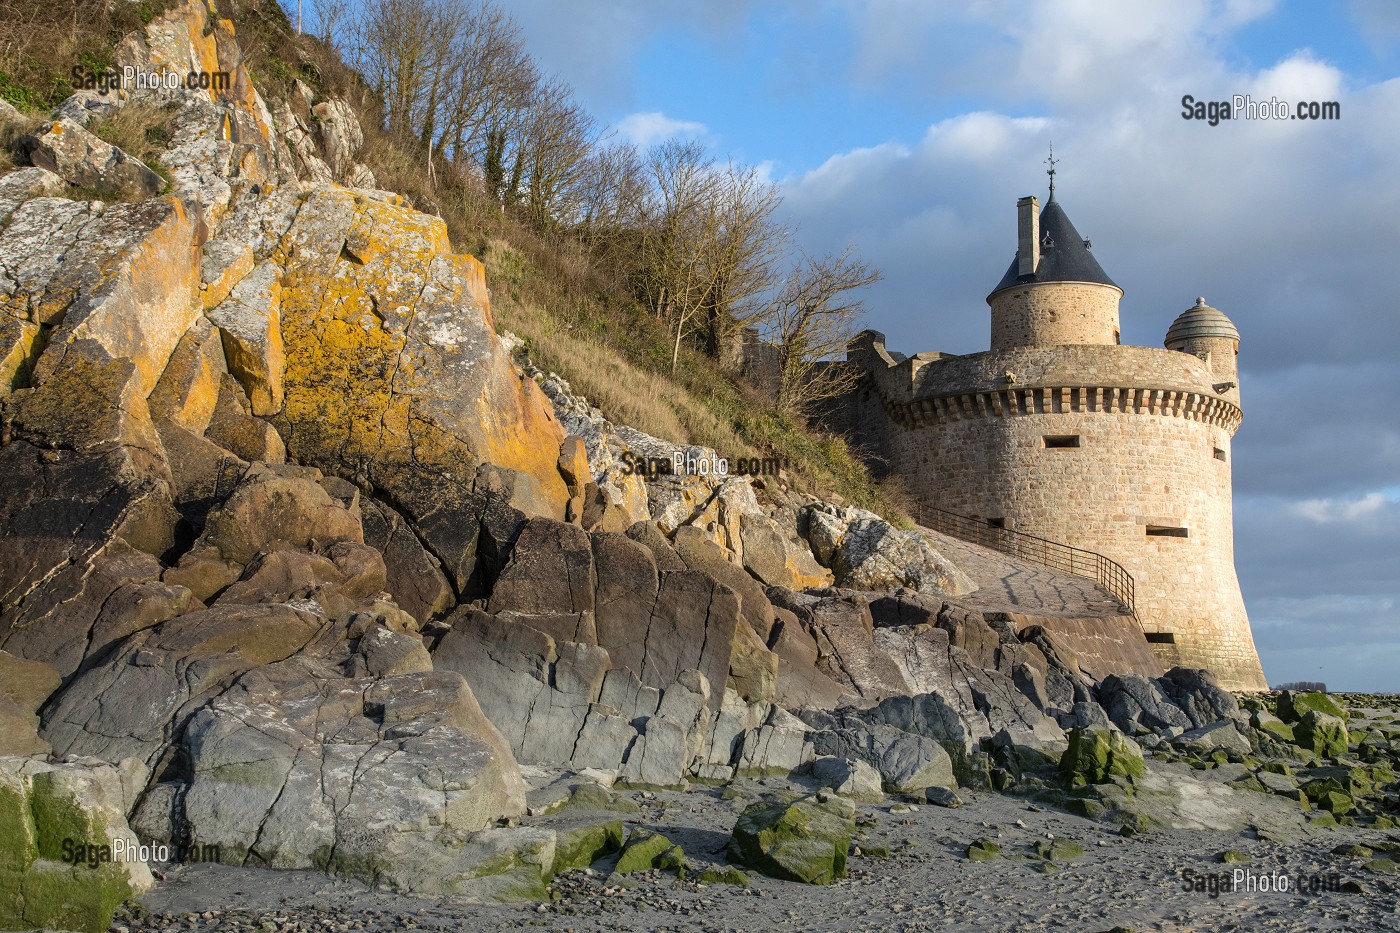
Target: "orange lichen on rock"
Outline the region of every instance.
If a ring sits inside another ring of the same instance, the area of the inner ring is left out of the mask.
[[[388,490],[402,501],[422,503],[424,509],[469,495],[477,466],[490,462],[534,477],[556,517],[562,517],[568,492],[556,466],[563,435],[542,392],[515,367],[489,323],[482,266],[472,257],[452,254],[443,221],[352,190],[327,185],[312,189],[273,259],[284,265],[280,308],[285,357],[284,407],[277,419],[293,456]]]

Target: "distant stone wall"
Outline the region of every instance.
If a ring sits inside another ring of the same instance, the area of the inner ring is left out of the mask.
[[[1029,285],[1004,289],[991,297],[991,347],[993,351],[1016,347],[1051,347],[1080,344],[1119,344],[1119,301],[1123,292],[1115,286],[1089,283],[1055,283]]]

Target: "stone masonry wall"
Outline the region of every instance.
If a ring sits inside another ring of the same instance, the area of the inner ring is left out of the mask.
[[[993,351],[1015,347],[1042,347],[1082,344],[1119,344],[1119,301],[1123,292],[1113,286],[1088,283],[1053,283],[1006,288],[991,297],[991,347]]]
[[[903,427],[892,427],[888,440],[892,466],[919,501],[965,515],[1004,519],[1006,527],[1105,554],[1123,565],[1135,577],[1138,614],[1147,632],[1172,633],[1182,664],[1209,668],[1231,689],[1261,689],[1265,686],[1234,569],[1229,442],[1238,419],[1188,415],[1185,408],[1167,407],[1165,413],[1087,409],[1085,405],[1061,405],[1058,392],[1042,394],[1039,402],[999,415],[971,404],[927,406]],[[1046,448],[1045,437],[1078,436],[1078,447]],[[1187,537],[1147,535],[1148,527],[1187,528]]]

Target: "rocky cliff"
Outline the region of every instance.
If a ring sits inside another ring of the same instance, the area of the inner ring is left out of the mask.
[[[529,807],[522,765],[659,787],[799,770],[835,757],[892,792],[1016,780],[1015,748],[1064,749],[1066,727],[1111,727],[1095,681],[1052,633],[994,622],[957,602],[976,585],[917,533],[795,493],[781,479],[636,473],[634,458],[711,457],[609,422],[556,377],[535,370],[496,334],[482,264],[453,250],[444,223],[380,189],[356,156],[362,135],[349,108],[302,85],[269,108],[245,72],[233,28],[205,0],[187,0],[117,47],[117,63],[149,72],[228,71],[228,89],[79,93],[25,138],[31,163],[0,178],[0,674],[1,752],[0,833],[32,841],[0,869],[0,919],[42,925],[59,909],[37,893],[56,833],[28,802],[64,774],[64,801],[102,819],[82,831],[95,838],[123,832],[175,847],[212,847],[229,864],[335,871],[401,890],[503,896],[534,893],[578,848],[555,831],[509,825]],[[1232,697],[1185,673],[1165,686],[1141,676],[1115,688],[1112,722],[1175,734],[1239,714]],[[169,121],[170,141],[156,166],[143,165],[88,130],[97,113],[147,107]],[[70,871],[56,900],[83,927],[150,879],[115,874],[91,892]]]

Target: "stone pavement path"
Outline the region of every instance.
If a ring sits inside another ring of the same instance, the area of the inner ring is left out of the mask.
[[[971,577],[980,587],[975,593],[955,598],[955,602],[973,609],[1069,617],[1101,617],[1125,614],[1125,608],[1091,578],[1059,572],[1042,565],[1017,559],[983,546],[925,528],[920,528],[933,547]]]

